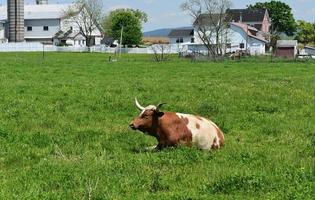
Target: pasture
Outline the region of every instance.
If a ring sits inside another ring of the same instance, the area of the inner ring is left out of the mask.
[[[40,53],[0,53],[0,199],[170,199],[174,200],[225,199],[312,199],[315,195],[315,62],[267,62],[263,60],[229,61],[218,63],[192,63],[188,60],[179,60],[174,57],[172,61],[161,63],[152,62],[146,55],[123,55],[124,59],[120,62],[108,63],[108,54],[47,53],[43,62]],[[205,153],[195,148],[182,147],[155,152],[145,151],[145,147],[156,144],[155,139],[133,131],[128,126],[130,121],[139,114],[133,103],[135,95],[143,105],[165,102],[164,110],[202,115],[213,120],[225,132],[225,145],[222,149]]]

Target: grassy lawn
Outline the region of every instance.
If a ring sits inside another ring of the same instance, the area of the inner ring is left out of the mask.
[[[268,62],[253,59],[248,61],[215,63],[192,63],[187,60],[175,60],[164,63],[151,62],[146,55],[125,55],[122,62],[108,63],[108,55],[100,54],[48,53],[43,62],[40,53],[0,53],[0,199],[175,199],[310,199],[315,197],[315,62]],[[144,104],[156,104],[162,101],[167,103],[164,110],[196,114],[210,118],[219,125],[225,134],[226,140],[224,148],[217,151],[205,153],[193,148],[168,149],[161,152],[145,152],[145,147],[157,144],[154,139],[129,129],[128,124],[138,113],[133,102],[135,95]]]

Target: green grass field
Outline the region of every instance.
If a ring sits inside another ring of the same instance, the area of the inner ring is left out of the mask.
[[[47,53],[43,62],[40,53],[0,53],[0,199],[168,199],[172,200],[227,199],[312,199],[315,195],[315,62],[271,62],[253,59],[245,61],[228,61],[220,63],[192,63],[187,60],[174,60],[163,63],[154,63],[145,55],[123,55],[124,59],[120,62],[108,63],[108,55],[102,54]],[[226,140],[224,148],[206,153],[194,148],[167,149],[160,152],[146,152],[145,147],[156,144],[155,139],[129,129],[128,124],[138,113],[133,103],[135,95],[144,104],[168,103],[163,110],[197,114],[210,118],[219,125],[225,134]]]

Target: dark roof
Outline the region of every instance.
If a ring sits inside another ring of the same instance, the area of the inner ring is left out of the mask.
[[[194,34],[194,29],[175,29],[171,30],[171,31],[168,36],[171,37],[186,37],[193,36]]]
[[[63,37],[64,33],[62,30],[59,30],[54,36],[53,38],[57,39],[61,39]]]
[[[261,30],[262,28],[262,24],[255,24],[253,25],[256,29]]]
[[[205,14],[200,14],[193,24],[194,26],[198,25],[201,26],[206,24],[207,25],[211,23],[209,22],[214,23],[218,23],[220,19],[222,20],[222,17],[218,14],[211,14],[213,15]],[[225,19],[225,16],[224,17]]]
[[[242,22],[262,22],[264,19],[265,15],[267,11],[266,9],[229,9],[226,11],[230,22],[239,22],[242,15]]]
[[[64,32],[61,30],[56,33],[53,38],[56,39],[67,39],[70,34],[72,34],[72,29],[67,30],[69,31]]]
[[[308,49],[315,50],[315,47],[307,46],[303,47],[306,49]]]
[[[113,44],[115,40],[113,40],[115,39],[110,37],[106,37],[101,40],[101,44],[105,44],[109,46]]]
[[[210,14],[212,15],[206,14],[200,14],[198,18],[194,21],[194,26],[199,25],[209,24],[210,22],[214,22],[218,23],[220,19],[224,18],[225,23],[226,22],[240,22],[240,17],[242,14],[242,22],[246,23],[247,22],[262,22],[265,16],[266,12],[268,17],[268,13],[266,9],[254,9],[256,10],[250,9],[228,9],[224,15],[225,16],[220,16],[220,14]],[[261,27],[255,27],[260,30]]]
[[[296,47],[298,45],[298,41],[296,40],[278,40],[277,43],[277,47]]]

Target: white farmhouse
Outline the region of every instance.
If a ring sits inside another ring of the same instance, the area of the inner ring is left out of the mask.
[[[269,16],[267,10],[256,10],[237,9],[233,10],[228,10],[227,15],[224,19],[228,25],[226,31],[219,36],[222,41],[222,53],[232,53],[238,51],[246,51],[253,55],[258,55],[265,54],[269,41],[265,38],[268,38],[269,24]],[[199,32],[199,27],[207,28],[207,24],[211,24],[213,20],[217,20],[219,24],[220,16],[219,14],[213,14],[211,17],[207,14],[201,14],[194,23],[194,38],[195,44],[189,44],[188,50],[193,51],[207,51],[206,47],[203,43],[200,37],[204,37],[204,33]],[[208,32],[210,38],[207,40],[211,41],[212,45],[217,45],[216,42],[215,34]],[[211,27],[208,27],[210,31]]]
[[[175,44],[190,43],[194,43],[194,29],[172,29],[168,36],[169,38],[170,44]]]
[[[69,29],[69,30],[65,32],[61,30],[55,34],[55,35],[53,38],[53,44],[57,46],[58,45],[76,46],[86,46],[86,38],[80,33],[71,29]]]
[[[228,33],[228,42],[226,46],[226,51],[229,52],[234,52],[238,50],[248,50],[251,55],[260,55],[265,54],[266,44],[270,43],[263,37],[263,36],[259,34],[259,31],[255,28],[251,26],[241,23],[232,22],[231,21],[230,26]]]
[[[261,55],[265,54],[266,45],[269,43],[260,33],[256,28],[241,23],[231,22],[224,36],[226,42],[223,46],[222,52],[227,53],[233,53],[237,51],[248,51],[252,55]],[[203,52],[208,51],[200,38],[199,38],[197,30],[195,30],[195,44],[187,44],[187,50],[195,52]],[[211,41],[215,41],[214,37]]]
[[[71,30],[71,34],[68,34],[69,38],[62,38],[69,42],[66,43],[66,45],[85,45],[85,39],[79,35],[79,29],[75,23],[63,18],[65,12],[73,4],[37,4],[33,5],[29,4],[24,6],[25,34],[25,42],[41,42],[51,44],[61,44],[61,42],[56,40],[56,34],[61,32],[65,33]],[[8,35],[7,8],[7,6],[0,6],[0,41],[7,41]],[[92,36],[94,40],[92,45],[99,45],[101,40],[102,36],[100,29],[93,32]]]

